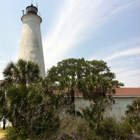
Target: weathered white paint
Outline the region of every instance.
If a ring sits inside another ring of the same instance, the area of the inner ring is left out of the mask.
[[[75,97],[75,108],[78,112],[79,111],[86,107],[89,107],[91,103],[89,100],[85,99],[82,97]]]
[[[138,97],[132,96],[134,97],[129,97],[125,96],[127,97],[113,97],[115,101],[114,105],[113,103],[112,106],[107,109],[106,110],[106,114],[104,114],[108,117],[113,117],[117,119],[115,120],[119,120],[124,119],[122,118],[126,116],[126,114],[125,113],[127,109],[127,105],[130,104],[131,105],[133,100],[134,100]]]
[[[23,21],[22,32],[20,44],[19,57],[17,58],[22,59],[28,61],[32,61],[37,62],[40,68],[40,75],[43,77],[45,77],[45,69],[44,60],[42,44],[41,34],[40,27],[40,23],[42,22],[42,18],[39,16],[35,14],[29,13],[27,13],[21,17],[22,23]]]
[[[112,117],[119,121],[124,117],[125,117],[125,113],[127,109],[127,105],[132,103],[132,101],[139,97],[140,97],[140,96],[136,97],[138,96],[132,96],[134,97],[131,96],[117,97],[118,96],[112,98],[115,100],[115,103],[110,106],[106,108],[105,113],[105,115],[103,116],[108,117]],[[78,111],[80,111],[87,106],[88,107],[90,107],[91,103],[90,101],[85,99],[82,97],[76,97],[75,100],[75,109]]]

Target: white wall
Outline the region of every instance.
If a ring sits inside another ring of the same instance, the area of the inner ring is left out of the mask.
[[[115,99],[115,104],[112,104],[112,106],[107,108],[105,112],[105,116],[108,117],[115,117],[117,121],[118,120],[121,120],[122,116],[125,116],[125,112],[127,109],[126,107],[129,103],[130,105],[135,98],[136,100],[136,97],[113,97],[114,101]],[[80,111],[80,110],[86,106],[88,106],[89,107],[91,103],[89,100],[84,99],[81,97],[76,97],[75,100],[75,106],[76,110]]]
[[[115,100],[115,104],[112,104],[112,107],[111,107],[107,109],[106,110],[106,116],[109,116],[107,117],[111,116],[117,119],[117,120],[121,120],[124,116],[125,118],[125,113],[127,109],[127,105],[132,103],[133,100],[137,98],[135,97],[114,97],[113,99]]]
[[[80,111],[80,109],[87,107],[85,106],[89,107],[91,103],[89,100],[83,99],[83,97],[76,97],[75,100],[75,109],[78,111]]]

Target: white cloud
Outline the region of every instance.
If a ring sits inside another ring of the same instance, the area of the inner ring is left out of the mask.
[[[140,46],[137,45],[140,44],[140,42],[139,38],[134,38],[132,39],[126,40],[122,42],[118,42],[117,44],[114,44],[108,47],[108,49],[106,49],[107,47],[102,48],[102,50],[96,54],[91,57],[90,60],[97,59],[101,59],[107,62],[107,63],[111,70],[112,71],[116,74],[116,79],[125,84],[125,86],[130,87],[136,87],[140,86],[140,50]]]
[[[139,47],[135,47],[135,48],[123,51],[116,52],[112,55],[106,58],[103,59],[106,61],[112,60],[111,61],[116,58],[119,57],[128,56],[132,55],[136,55],[140,54],[140,45]]]
[[[138,0],[133,0],[132,2],[125,4],[127,5],[123,5],[119,7],[117,7],[114,11],[113,9],[112,13],[115,14],[122,11],[122,10],[126,10],[133,7],[133,6],[137,6],[140,5],[140,1]]]
[[[121,42],[118,42],[114,44],[112,44],[109,46],[105,46],[101,48],[98,52],[89,58],[89,60],[97,59],[101,59],[105,60],[105,59],[107,60],[111,57],[117,57],[117,55],[119,55],[121,53],[131,50],[132,47],[133,48],[139,48],[135,46],[139,46],[137,45],[140,44],[140,40],[138,36],[137,38],[133,38],[125,40]],[[134,52],[135,50],[132,49]],[[129,54],[131,53],[130,51]],[[140,52],[135,52],[138,53]],[[122,53],[121,55],[123,55]]]
[[[126,87],[140,87],[140,69],[136,69],[138,70],[127,70],[124,72],[117,74],[116,80],[117,79],[119,79],[119,81],[124,83]]]
[[[80,42],[80,43],[90,37],[90,33],[94,31],[99,27],[105,23],[106,23],[108,19],[106,16],[110,12],[110,8],[104,8],[107,7],[103,4],[107,4],[100,0],[73,0],[69,0],[65,2],[64,3],[64,4],[57,13],[57,17],[56,18],[53,22],[52,26],[50,30],[47,34],[45,38],[43,38],[44,53],[45,57],[46,67],[50,67],[55,64],[63,58],[64,58],[69,50],[75,46]]]

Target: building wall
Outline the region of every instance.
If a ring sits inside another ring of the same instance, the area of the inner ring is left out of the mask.
[[[125,115],[125,111],[128,109],[126,108],[129,103],[130,105],[135,98],[136,100],[136,97],[113,97],[113,98],[115,101],[115,103],[108,107],[105,112],[105,116],[108,117],[113,117],[117,119],[115,120],[121,120],[123,115],[124,117]],[[75,107],[77,111],[83,110],[81,109],[85,107],[87,107],[85,106],[89,107],[91,103],[90,101],[85,99],[82,97],[76,97],[75,100]]]
[[[90,101],[85,99],[82,97],[76,97],[75,100],[75,109],[78,111],[83,110],[81,109],[87,107],[85,106],[89,107],[91,103]]]
[[[113,103],[112,106],[110,108],[106,109],[106,111],[105,115],[108,117],[113,117],[117,119],[118,120],[124,119],[122,118],[125,117],[125,113],[127,109],[127,105],[130,104],[132,104],[132,101],[136,99],[136,97],[129,97],[125,96],[127,97],[115,97],[113,98],[115,101],[114,105]]]

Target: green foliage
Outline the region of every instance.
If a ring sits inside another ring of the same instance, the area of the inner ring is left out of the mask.
[[[20,60],[16,63],[10,62],[4,70],[3,72],[4,76],[4,79],[0,93],[0,102],[3,107],[1,111],[12,124],[13,128],[9,130],[8,134],[10,138],[9,139],[13,137],[14,140],[19,139],[24,139],[28,138],[33,139],[44,139],[44,137],[50,137],[58,128],[60,123],[59,120],[58,112],[54,107],[54,103],[56,99],[60,101],[57,101],[58,107],[62,106],[61,105],[61,97],[57,94],[57,98],[52,98],[54,97],[52,90],[48,90],[47,91],[45,87],[47,83],[40,78],[39,73],[39,69],[38,65],[33,62],[27,62],[23,60]],[[48,84],[47,87],[49,87]],[[13,133],[13,135],[10,134]]]
[[[103,114],[105,109],[109,104],[109,99],[107,98],[107,94],[111,94],[115,92],[115,88],[116,84],[123,85],[115,80],[115,74],[110,71],[110,69],[104,61],[100,60],[86,61],[82,58],[83,59],[72,59],[63,60],[62,62],[58,62],[57,66],[53,67],[49,70],[45,79],[40,78],[39,73],[39,69],[38,65],[32,62],[28,62],[20,60],[16,63],[10,62],[7,66],[3,72],[4,76],[4,81],[0,90],[0,105],[2,105],[2,108],[0,108],[0,113],[5,115],[8,120],[12,123],[12,127],[7,130],[7,134],[6,138],[10,140],[40,140],[44,139],[53,140],[95,140],[122,139],[128,139],[132,131],[130,124],[127,121],[120,123],[110,118],[104,119]],[[81,94],[92,102],[91,106],[84,109],[80,116],[70,115],[73,113],[67,113],[68,107],[72,110],[69,112],[75,112],[74,99],[74,94]],[[140,130],[139,123],[137,124],[137,130]]]
[[[31,61],[25,61],[21,59],[16,63],[10,62],[6,67],[3,72],[4,78],[3,86],[5,86],[5,87],[9,85],[10,84],[20,84],[24,85],[33,83],[34,82],[41,77],[39,76],[40,70],[38,64],[35,63]]]
[[[1,105],[0,110],[0,119],[2,119],[4,113],[5,114],[4,110],[2,109],[4,108],[6,103],[5,98],[5,91],[2,89],[0,89],[0,107]]]
[[[13,127],[9,127],[6,129],[6,136],[5,136],[6,140],[27,140],[26,138],[27,138],[27,133],[25,129],[21,129],[20,133],[16,132],[16,130]],[[28,140],[29,140],[29,139]]]
[[[93,119],[92,120],[91,114],[93,113],[87,113],[86,116],[81,118],[82,117],[77,116],[75,117],[71,115],[67,114],[66,113],[64,117],[61,121],[60,127],[57,132],[58,133],[55,133],[53,138],[54,138],[57,140],[67,140],[65,139],[72,140],[110,140],[108,139],[112,140],[116,139],[117,140],[127,140],[125,139],[131,140],[132,138],[132,130],[131,126],[128,121],[118,122],[112,118],[102,118],[100,121],[94,123]],[[90,125],[91,123],[93,124],[95,125]],[[87,116],[89,115],[89,117]],[[89,112],[89,109],[88,110]],[[88,117],[88,120],[87,118]]]
[[[133,118],[134,117],[139,116],[140,118],[140,98],[138,98],[134,100],[131,105],[127,105],[127,108],[126,115]]]
[[[126,113],[127,117],[127,120],[131,125],[133,129],[136,134],[140,134],[140,98],[138,98],[134,100],[131,105],[127,105],[127,109]]]
[[[120,123],[121,122],[117,122],[112,118],[107,118],[103,120],[99,123],[99,124],[96,131],[98,136],[102,137],[104,140],[113,139],[118,139],[125,140],[129,138],[130,138],[130,137],[132,134],[132,130],[130,124],[128,122],[124,122]]]
[[[106,63],[107,62],[101,61],[103,60],[97,61],[99,60],[87,61],[83,59],[85,58],[80,59],[76,59],[72,58],[71,59],[67,59],[60,62],[59,61],[56,67],[54,66],[49,70],[48,71],[47,78],[51,83],[55,85],[56,89],[61,90],[65,90],[66,93],[71,96],[71,101],[74,101],[74,95],[75,93],[79,94],[79,93],[84,95],[84,97],[90,99],[90,100],[97,97],[97,98],[102,96],[105,97],[107,93],[110,94],[115,92],[115,88],[116,84],[121,85],[123,84],[115,80],[115,74],[112,72],[110,70]]]
[[[118,137],[121,137],[119,138],[123,140],[124,139],[125,140],[131,137],[132,135],[132,128],[130,124],[128,123],[130,122],[124,121],[120,123],[120,122],[117,123]]]
[[[111,120],[107,121],[109,120],[102,120],[99,124],[96,131],[97,131],[97,134],[106,140],[110,139],[111,138],[116,138],[116,134],[117,132],[116,131],[115,124],[114,120],[109,119]]]
[[[136,128],[137,134],[140,134],[140,123],[137,123]]]
[[[58,129],[59,125],[59,119],[58,115],[57,110],[55,110],[53,105],[51,101],[52,99],[44,94],[41,89],[39,89],[34,86],[30,85],[27,87],[28,86],[24,86],[20,85],[22,86],[13,86],[7,90],[7,105],[5,109],[6,109],[7,113],[6,112],[7,119],[11,122],[13,127],[16,131],[18,134],[18,136],[22,138],[23,137],[22,135],[26,136],[24,137],[26,138],[30,137],[31,138],[44,137],[44,136],[48,137],[51,135]],[[47,127],[47,131],[46,129]]]

